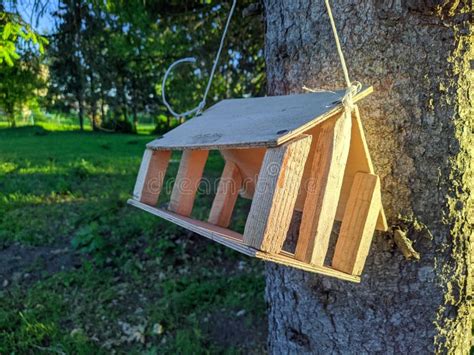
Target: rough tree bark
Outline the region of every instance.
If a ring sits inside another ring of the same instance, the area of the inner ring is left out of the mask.
[[[346,354],[383,353],[467,353],[470,347],[471,329],[470,306],[472,273],[471,260],[472,227],[474,223],[473,183],[474,57],[472,26],[472,2],[467,0],[350,0],[332,1],[335,16],[352,79],[375,86],[375,93],[361,103],[360,107],[371,153],[383,185],[383,201],[391,223],[406,229],[415,249],[422,255],[420,261],[406,261],[397,248],[390,233],[376,235],[366,266],[361,284],[354,284],[270,264],[266,266],[266,297],[269,307],[269,348],[271,353],[342,353]],[[265,0],[266,52],[269,94],[276,95],[300,92],[303,85],[324,89],[344,88],[344,83],[323,0]]]

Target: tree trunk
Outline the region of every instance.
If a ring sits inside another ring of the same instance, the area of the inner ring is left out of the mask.
[[[16,128],[16,122],[15,115],[14,113],[10,113],[6,116],[8,116],[8,120],[10,124],[11,129],[12,128]]]
[[[16,128],[15,109],[14,105],[12,104],[7,104],[6,112],[7,120],[10,125],[11,128]]]
[[[101,107],[100,105],[101,113],[101,122],[104,123],[106,119],[105,108],[105,97],[104,92],[101,86]]]
[[[79,118],[80,130],[83,131],[84,129],[84,106],[82,98],[82,95],[80,95],[80,97],[78,101],[79,111]]]
[[[97,118],[97,102],[95,86],[95,79],[93,73],[91,72],[89,76],[90,90],[90,99],[89,97],[90,105],[90,113],[93,131],[98,131],[98,127],[100,126],[100,122],[98,125]]]
[[[367,262],[361,284],[355,284],[271,264],[266,269],[266,298],[269,305],[269,350],[275,354],[298,353],[390,354],[397,353],[467,353],[470,347],[471,331],[470,304],[472,275],[471,258],[472,226],[474,221],[473,184],[473,143],[474,116],[473,107],[474,53],[472,37],[472,6],[469,1],[413,0],[399,1],[379,0],[357,1],[333,1],[333,11],[352,79],[374,86],[376,92],[359,104],[372,157],[383,186],[383,202],[391,224],[402,226],[414,242],[413,246],[421,255],[420,262],[407,261],[396,247],[390,233],[376,235]],[[331,89],[344,87],[343,77],[323,0],[265,0],[266,22],[266,52],[269,94],[276,95],[301,92],[303,86]]]

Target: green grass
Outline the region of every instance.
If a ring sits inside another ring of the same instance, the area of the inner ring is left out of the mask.
[[[41,127],[23,127],[15,129],[0,129],[0,258],[23,266],[9,273],[0,271],[0,290],[0,353],[35,353],[41,351],[53,353],[108,353],[112,350],[122,353],[238,353],[254,348],[264,351],[265,337],[256,335],[265,325],[265,306],[263,300],[262,264],[195,236],[191,236],[178,227],[126,205],[126,200],[131,194],[145,144],[154,137],[144,135],[128,135],[44,129],[53,127],[45,124]],[[235,335],[233,340],[224,342],[214,335],[229,324],[235,324],[237,334],[243,329],[254,335],[253,344]],[[220,175],[224,163],[217,153],[211,153],[204,175],[212,180]],[[213,195],[199,193],[193,216],[206,219]],[[244,201],[239,201],[232,227],[241,229],[245,221],[242,213],[249,205]],[[176,174],[179,154],[175,154],[169,168],[168,178]],[[15,256],[16,250],[28,252],[19,259]],[[165,201],[169,196],[169,187],[159,201]],[[37,258],[39,251],[45,258]]]

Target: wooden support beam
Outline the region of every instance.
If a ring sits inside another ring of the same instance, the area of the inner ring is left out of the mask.
[[[236,164],[230,161],[226,161],[224,169],[220,179],[216,195],[213,202],[208,222],[221,227],[228,227],[230,223],[233,211],[242,183],[242,178],[239,169]]]
[[[164,179],[171,155],[171,151],[154,151],[150,149],[146,149],[144,153],[137,179],[133,194],[134,199],[151,206],[155,206],[157,204],[158,198],[162,189]]]
[[[182,156],[181,161],[173,188],[168,209],[171,211],[184,216],[188,216],[191,214],[194,203],[196,193],[202,176],[209,152],[206,150],[184,150]]]
[[[361,173],[357,173],[354,178],[350,195],[346,207],[332,262],[332,268],[357,276],[362,273],[374,234],[378,217],[382,207],[381,201],[380,182],[378,176],[371,174]]]
[[[256,189],[244,231],[244,243],[255,248],[269,253],[276,254],[280,252],[284,243],[291,220],[305,164],[311,144],[311,136],[304,135],[292,141],[275,148],[269,148],[266,152],[258,179]]]
[[[226,149],[220,151],[226,161],[231,161],[238,166],[243,183],[242,187],[239,193],[242,198],[252,199],[254,193],[258,175],[261,169],[262,163],[266,152],[266,148],[247,148],[245,149]]]
[[[296,259],[316,265],[322,266],[326,256],[331,233],[335,218],[350,146],[352,120],[345,113],[327,121],[322,124],[313,158],[310,179],[307,185],[307,191],[295,254]]]

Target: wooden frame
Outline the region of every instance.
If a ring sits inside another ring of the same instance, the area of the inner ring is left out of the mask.
[[[265,144],[260,144],[258,133],[248,145],[240,141],[234,144],[231,136],[227,136],[225,144],[208,143],[219,138],[211,133],[205,136],[198,134],[195,138],[185,137],[176,146],[184,150],[167,210],[156,207],[171,153],[166,147],[174,148],[172,139],[154,141],[145,152],[132,199],[130,204],[247,255],[296,268],[354,282],[359,281],[375,230],[388,230],[381,200],[381,190],[379,178],[374,173],[357,106],[352,113],[341,110],[342,105],[330,110],[319,118],[309,121],[296,132],[283,132],[284,138],[268,137]],[[208,150],[212,146],[220,150],[226,162],[207,222],[190,219],[196,193],[208,156]],[[243,197],[253,199],[243,235],[228,229],[239,190]],[[302,220],[294,254],[283,249],[294,211],[302,211]],[[335,220],[342,220],[341,227],[330,266],[325,265],[332,228]],[[180,145],[186,142],[203,142],[189,144],[189,149]],[[190,131],[189,127],[182,131]]]

